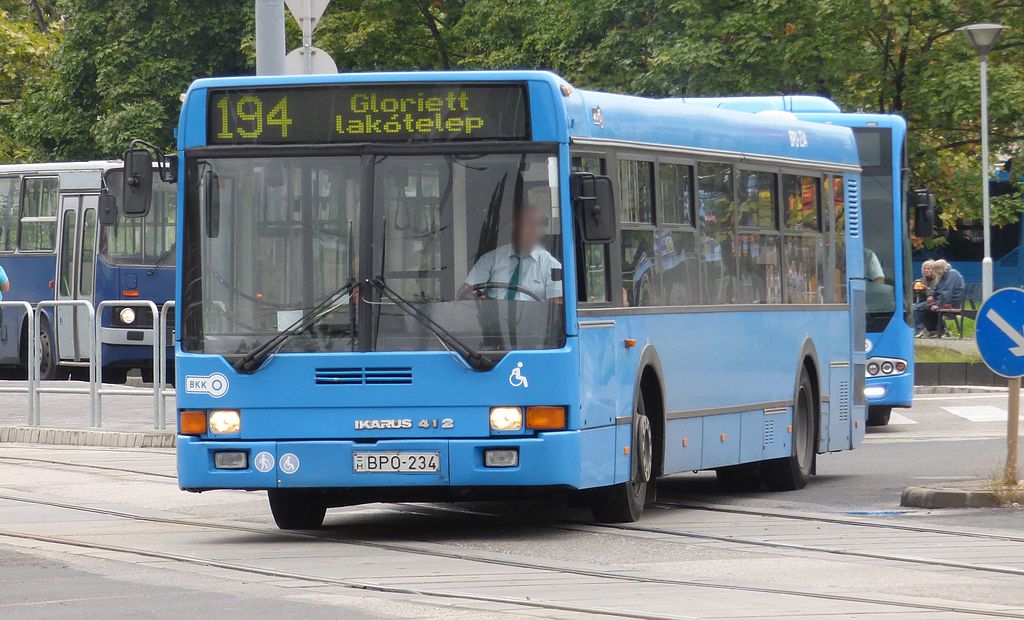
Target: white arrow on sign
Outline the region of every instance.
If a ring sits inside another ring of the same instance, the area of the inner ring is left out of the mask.
[[[306,19],[310,19],[313,23],[318,22],[331,0],[285,0],[286,5],[297,21],[301,22]]]
[[[990,320],[994,324],[1008,337],[1018,346],[1009,348],[1011,353],[1018,357],[1024,356],[1024,333],[1018,331],[1013,327],[1000,315],[992,309],[989,309],[986,314],[986,318]]]

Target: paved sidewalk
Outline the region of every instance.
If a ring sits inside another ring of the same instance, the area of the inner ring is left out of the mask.
[[[169,396],[166,401],[167,429],[155,429],[152,391],[148,388],[104,384],[104,388],[122,389],[127,388],[137,390],[138,395],[107,395],[101,397],[101,427],[90,427],[89,394],[40,394],[40,427],[28,427],[28,393],[0,393],[0,442],[23,442],[65,445],[84,445],[130,447],[173,446],[175,399]],[[88,383],[80,381],[54,381],[42,383],[44,387],[88,389]],[[0,381],[4,388],[26,388],[26,381]]]

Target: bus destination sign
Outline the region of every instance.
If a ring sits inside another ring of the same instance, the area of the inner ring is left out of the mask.
[[[530,139],[525,89],[524,85],[451,83],[426,85],[390,84],[286,88],[262,88],[214,90],[209,93],[208,126],[208,143],[212,145],[270,144],[329,144],[333,143],[510,140]]]

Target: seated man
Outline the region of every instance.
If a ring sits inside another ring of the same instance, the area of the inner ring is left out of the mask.
[[[516,207],[513,222],[512,243],[503,245],[481,256],[469,273],[460,291],[460,298],[475,286],[487,283],[508,284],[528,291],[540,299],[561,304],[563,300],[562,281],[555,279],[555,275],[561,268],[561,263],[540,245],[544,226],[544,214],[542,209],[534,205],[524,204]],[[493,299],[527,301],[536,299],[523,291],[500,286],[474,290],[474,296]]]

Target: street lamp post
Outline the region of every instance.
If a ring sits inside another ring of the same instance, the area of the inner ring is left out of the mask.
[[[988,148],[987,71],[987,56],[1006,27],[998,24],[982,23],[967,26],[957,29],[963,32],[978,54],[980,61],[981,120],[983,215],[983,236],[984,254],[982,266],[982,277],[983,299],[987,299],[993,293],[993,263],[991,253],[991,235]]]

